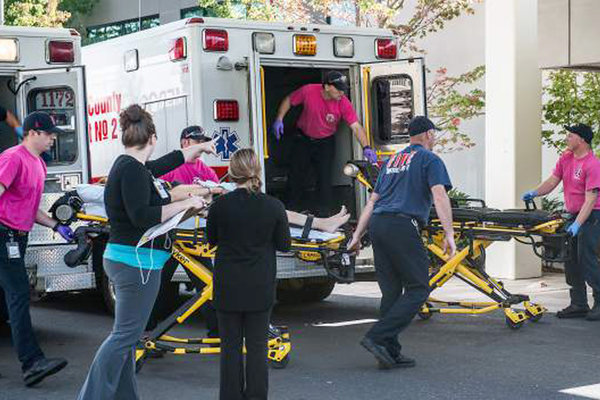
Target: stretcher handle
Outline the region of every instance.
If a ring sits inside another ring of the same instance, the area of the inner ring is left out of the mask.
[[[534,200],[532,199],[530,200],[525,200],[525,204],[527,212],[528,211],[533,211],[537,210],[537,206]]]

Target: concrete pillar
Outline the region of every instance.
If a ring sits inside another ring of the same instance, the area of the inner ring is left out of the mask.
[[[538,184],[541,180],[541,74],[538,68],[537,45],[537,0],[486,0],[486,117],[485,198],[489,207],[504,209],[525,207],[520,198],[522,193]],[[531,247],[512,242],[500,242],[493,244],[488,250],[486,269],[489,274],[495,277],[512,279],[541,276],[541,262],[533,253]]]

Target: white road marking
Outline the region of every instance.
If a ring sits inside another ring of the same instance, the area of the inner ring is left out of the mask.
[[[583,397],[591,399],[595,399],[600,400],[600,384],[591,385],[565,389],[559,392],[563,393]]]
[[[375,319],[361,319],[359,320],[345,321],[333,323],[316,323],[312,324],[312,326],[319,327],[340,327],[356,325],[367,324],[377,322],[377,320]]]

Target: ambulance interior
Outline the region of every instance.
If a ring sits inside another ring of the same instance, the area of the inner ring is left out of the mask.
[[[265,95],[265,115],[269,132],[267,138],[269,158],[265,162],[266,189],[267,193],[278,198],[288,205],[289,201],[286,188],[291,164],[293,149],[292,135],[295,131],[295,125],[301,111],[301,106],[292,107],[284,119],[284,134],[281,140],[277,141],[270,128],[276,116],[281,101],[288,95],[303,85],[311,83],[321,83],[323,78],[332,69],[328,68],[305,68],[264,66]],[[355,139],[350,129],[345,123],[341,122],[336,133],[336,152],[332,170],[333,198],[333,203],[329,205],[329,213],[335,213],[344,204],[356,218],[356,198],[352,180],[343,174],[343,168],[346,162],[352,159],[352,144]],[[309,210],[311,204],[315,204],[319,201],[316,189],[316,181],[315,172],[311,170],[306,172],[309,176],[307,190],[308,204],[302,204],[302,210]],[[348,76],[349,70],[338,70]]]
[[[17,104],[16,96],[9,89],[9,83],[11,86],[14,81],[14,76],[0,76],[0,106],[16,114]],[[17,137],[13,129],[8,126],[5,122],[0,122],[0,151],[2,151],[17,144]]]
[[[20,113],[17,109],[17,98],[26,90],[25,85],[15,87],[15,76],[0,76],[0,105],[15,114],[22,124],[22,116],[34,111],[46,111],[52,116],[56,124],[64,130],[65,134],[58,137],[50,150],[42,156],[46,162],[48,166],[69,165],[76,161],[78,154],[78,141],[75,129],[75,94],[72,88],[64,86],[47,88],[43,87],[30,90],[26,94],[26,105],[27,109]],[[2,121],[0,125],[0,151],[17,144],[18,140],[14,130]],[[17,94],[12,93],[18,88]]]

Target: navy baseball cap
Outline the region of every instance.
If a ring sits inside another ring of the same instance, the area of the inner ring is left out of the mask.
[[[332,85],[337,89],[341,91],[347,91],[349,87],[348,84],[348,78],[340,72],[336,71],[330,71],[327,75],[325,79],[324,83]]]
[[[197,125],[193,125],[187,127],[182,130],[181,135],[181,139],[190,139],[199,141],[204,142],[212,140],[205,135],[203,128]]]
[[[408,125],[408,130],[409,136],[413,136],[421,134],[433,129],[434,130],[442,130],[436,126],[431,120],[424,116],[417,116],[412,118]]]
[[[63,130],[57,127],[52,117],[46,112],[37,111],[31,113],[27,116],[23,122],[23,132],[29,132],[30,130],[41,131],[54,134],[61,134],[65,133]]]
[[[571,126],[564,125],[564,129],[565,129],[569,132],[579,135],[585,141],[589,144],[591,145],[594,133],[593,132],[590,126],[582,123],[578,123],[578,124]]]

